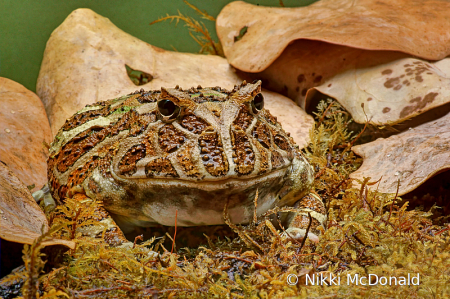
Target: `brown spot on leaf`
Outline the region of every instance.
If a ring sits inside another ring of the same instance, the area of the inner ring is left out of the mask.
[[[288,97],[289,92],[287,84],[286,86],[285,84],[283,88],[280,92],[281,94],[287,97]]]
[[[374,99],[370,97],[366,99],[368,100],[366,101],[372,101]]]
[[[380,73],[383,75],[388,75],[392,73],[393,71],[391,69],[388,69],[384,70]]]
[[[385,87],[387,88],[391,88],[395,86],[400,83],[400,81],[399,77],[395,77],[393,78],[387,79],[385,83],[384,84]]]
[[[404,107],[400,113],[400,118],[403,118],[411,114],[416,111],[420,112],[420,110],[427,106],[429,103],[433,102],[438,93],[432,92],[426,95],[423,99],[420,97],[413,98],[410,102],[411,103],[417,103],[414,105],[412,105]]]
[[[400,90],[402,86],[401,84],[397,85],[392,89],[395,90]]]
[[[305,75],[303,74],[299,74],[301,75],[298,75],[297,79],[298,83],[301,83],[305,81]]]
[[[307,90],[307,88],[304,88],[301,93],[303,95],[301,96],[306,96]]]
[[[320,76],[315,77],[313,82],[316,83],[317,83],[321,82],[322,78],[322,76],[318,75]]]
[[[389,107],[384,107],[382,111],[384,113],[386,113],[390,112],[391,108]]]
[[[423,80],[422,76],[418,75],[415,77],[415,80],[418,82],[423,82]]]
[[[329,83],[327,87],[331,87],[332,86],[331,82],[330,85]]]

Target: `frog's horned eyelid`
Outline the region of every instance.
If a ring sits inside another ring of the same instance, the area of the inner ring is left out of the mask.
[[[260,86],[262,86],[262,81],[257,79],[258,80],[254,80],[252,83],[252,84],[256,84]]]
[[[253,100],[253,99],[256,95],[261,93],[261,81],[259,81],[255,84],[253,84],[249,83],[245,85],[238,86],[238,87],[234,89],[234,93],[231,96],[240,102],[249,102]]]

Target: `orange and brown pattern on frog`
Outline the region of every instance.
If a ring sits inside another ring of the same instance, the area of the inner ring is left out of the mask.
[[[287,224],[287,232],[294,238],[303,238],[309,223],[308,211],[312,217],[309,237],[316,240],[319,233],[318,226],[326,224],[326,213],[322,201],[316,196],[308,194],[313,182],[313,170],[291,138],[272,115],[265,109],[260,81],[251,84],[244,82],[230,91],[219,88],[192,88],[184,91],[179,87],[157,91],[141,91],[116,99],[89,105],[72,116],[59,131],[51,146],[48,167],[49,186],[54,198],[60,203],[67,197],[98,199],[106,210],[101,212],[100,222],[108,223],[110,235],[108,241],[112,244],[120,244],[125,240],[115,221],[122,228],[128,229],[134,226],[174,225],[185,226],[213,225],[224,224],[223,213],[226,203],[231,221],[235,223],[248,223],[253,217],[255,196],[258,191],[257,216],[276,206],[294,206],[297,212]]]

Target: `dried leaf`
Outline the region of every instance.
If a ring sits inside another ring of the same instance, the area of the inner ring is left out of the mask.
[[[436,107],[443,105],[450,102],[450,59],[448,58],[432,63],[413,58],[404,58],[389,63],[367,68],[352,69],[337,75],[323,84],[315,88],[321,92],[335,98],[349,111],[356,122],[365,123],[369,118],[371,123],[379,125],[397,123],[405,120]],[[309,94],[306,101],[308,102]]]
[[[223,46],[226,57],[231,64],[241,70],[249,72],[259,72],[267,68],[282,52],[292,41],[299,39],[319,40],[334,44],[369,50],[386,50],[399,51],[427,59],[437,60],[445,57],[450,54],[450,34],[448,30],[450,26],[450,2],[430,0],[419,1],[397,0],[386,1],[372,0],[323,0],[306,7],[292,8],[279,8],[265,7],[248,4],[241,1],[233,2],[225,6],[217,18],[216,26],[219,38]],[[246,26],[247,32],[238,40],[234,40]]]
[[[360,169],[350,175],[350,177],[362,180],[365,177],[370,177],[372,182],[381,179],[378,191],[385,193],[396,193],[398,181],[400,179],[399,195],[405,194],[413,190],[423,183],[428,179],[439,172],[450,168],[450,113],[445,116],[435,121],[429,122],[386,139],[381,138],[366,144],[355,146],[352,149],[355,153],[363,157],[364,161]]]
[[[219,86],[229,89],[242,81],[225,59],[211,55],[199,55],[166,51],[148,44],[120,30],[107,19],[88,9],[77,9],[53,32],[47,44],[37,84],[37,93],[45,104],[49,118],[53,135],[60,128],[68,117],[88,104],[113,98],[129,93],[141,88],[148,90],[179,86],[186,88],[199,85],[205,86]],[[286,98],[276,93],[264,91],[266,107],[275,115],[279,116],[284,129],[292,134],[295,141],[302,147],[306,145],[309,138],[307,133],[313,124],[312,118]],[[138,87],[128,78],[126,66],[134,70],[144,72],[151,81]],[[285,116],[290,116],[285,121]]]
[[[260,73],[250,74],[253,79],[262,79],[265,87],[280,93],[292,99],[299,105],[308,110],[315,107],[310,107],[310,100],[314,93],[309,89],[320,85],[327,86],[331,83],[325,83],[334,76],[339,73],[354,69],[368,68],[377,65],[386,63],[407,57],[408,55],[400,52],[386,51],[372,51],[353,48],[339,45],[335,45],[319,41],[302,40],[298,40],[290,44],[276,60],[266,69]]]
[[[43,212],[31,196],[30,192],[8,167],[0,162],[0,237],[9,241],[28,244],[33,244],[34,240],[40,236],[42,226],[44,226],[44,231],[48,230],[47,220]],[[41,243],[45,246],[59,244],[67,246],[73,249],[76,244],[71,241],[56,239],[51,239]]]
[[[19,177],[21,181],[27,185],[34,185],[40,189],[46,182],[47,165],[46,162],[48,156],[48,152],[44,144],[51,142],[51,135],[50,128],[44,107],[40,99],[33,93],[20,84],[6,78],[0,78],[0,101],[1,105],[0,114],[0,159]]]

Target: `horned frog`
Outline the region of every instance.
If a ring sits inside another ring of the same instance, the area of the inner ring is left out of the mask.
[[[108,224],[107,241],[111,244],[121,244],[125,239],[116,224],[125,229],[135,226],[153,226],[159,224],[170,226],[192,226],[224,224],[223,213],[226,204],[231,221],[235,223],[248,223],[252,218],[255,209],[254,198],[258,191],[256,214],[261,215],[273,207],[287,205],[296,207],[297,212],[289,221],[286,232],[295,238],[304,238],[309,221],[308,212],[312,215],[310,238],[316,238],[319,232],[316,227],[325,223],[326,215],[322,201],[317,196],[307,195],[313,183],[313,170],[289,135],[264,106],[264,98],[261,92],[261,82],[249,83],[244,82],[229,92],[219,87],[209,88],[196,87],[184,90],[178,86],[172,89],[163,88],[159,91],[140,91],[115,99],[89,105],[69,118],[57,134],[51,146],[48,167],[49,187],[54,198],[61,203],[68,197],[100,200],[105,210],[101,210],[96,220]]]

